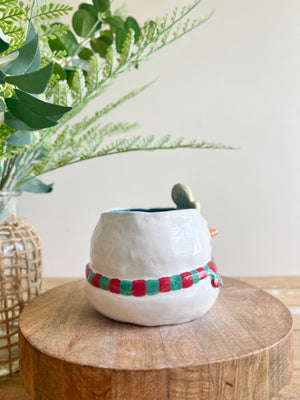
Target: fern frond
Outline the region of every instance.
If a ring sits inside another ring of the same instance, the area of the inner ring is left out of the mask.
[[[73,98],[75,102],[79,102],[82,101],[87,93],[87,89],[85,83],[85,78],[82,69],[79,67],[80,68],[76,68],[70,87],[72,95]]]
[[[16,7],[11,8],[9,7],[5,7],[2,12],[2,14],[0,17],[1,22],[3,23],[10,24],[14,21],[14,22],[18,22],[20,19],[24,18],[24,11],[22,8]]]
[[[56,83],[52,93],[53,95],[53,99],[55,104],[59,104],[65,106],[70,106],[73,104],[73,100],[71,90],[66,80],[61,80]]]
[[[138,127],[140,125],[136,123],[128,123],[120,122],[118,123],[109,123],[107,124],[99,130],[98,134],[99,134],[104,138],[110,136],[111,136],[122,133],[126,133]]]
[[[146,21],[143,27],[140,38],[138,43],[139,47],[143,48],[151,43],[154,46],[158,39],[157,34],[157,23],[151,20],[150,21]]]
[[[83,131],[87,129],[102,118],[104,116],[122,104],[136,96],[144,91],[152,85],[156,81],[151,81],[151,82],[143,86],[128,93],[124,96],[115,102],[107,105],[103,108],[95,113],[92,117],[85,117],[79,122],[73,125],[72,130],[72,135],[79,135]]]
[[[53,96],[53,92],[56,85],[61,79],[61,77],[60,76],[56,74],[52,74],[52,75],[48,83],[47,87],[45,91],[41,96],[41,99],[45,101],[49,101],[52,96]]]
[[[41,61],[40,68],[42,68],[52,61],[52,62],[56,62],[61,63],[59,62],[66,59],[67,53],[63,50],[55,51],[51,51],[50,48],[42,48],[41,51],[42,56]]]
[[[86,80],[88,89],[89,91],[93,90],[97,90],[101,81],[103,78],[103,73],[102,69],[100,56],[96,53],[90,58],[89,63],[89,68]]]
[[[106,78],[110,77],[115,70],[116,70],[117,64],[117,52],[115,43],[112,43],[109,47],[106,54],[104,67],[103,69],[104,77]]]
[[[42,25],[41,28],[41,32],[39,32],[39,36],[40,40],[47,39],[54,40],[54,39],[63,35],[67,32],[69,28],[68,25],[60,24],[53,24],[46,26],[47,25]]]
[[[133,29],[130,28],[123,45],[121,50],[121,54],[119,64],[120,66],[126,64],[130,58],[132,54],[134,46],[135,35]]]
[[[5,53],[2,53],[2,55],[5,55],[10,52],[21,47],[25,41],[25,32],[23,28],[21,27],[11,25],[7,25],[4,27],[2,27],[2,29],[4,33],[7,37],[9,41],[10,47]],[[0,26],[1,28],[1,23],[0,22]]]
[[[170,19],[172,24],[177,20],[178,12],[178,7],[176,7],[173,11],[173,12]],[[184,13],[181,12],[181,17]]]
[[[32,18],[37,23],[49,20],[58,18],[68,14],[73,8],[70,6],[63,4],[56,4],[51,2],[47,2],[36,6]]]
[[[58,136],[52,146],[52,150],[48,155],[48,160],[43,160],[32,170],[35,174],[39,174],[76,162],[90,158],[93,154],[97,154],[99,146],[101,145],[104,139],[117,134],[125,133],[137,127],[138,125],[134,123],[109,123],[102,127],[98,124],[90,129],[83,135],[79,137],[75,137],[70,129],[66,129],[61,133]],[[111,149],[111,144],[104,146]],[[118,145],[122,141],[117,141]]]
[[[160,37],[161,45],[154,49],[157,51],[166,45],[173,42],[205,22],[211,17],[214,11],[209,14],[209,15],[197,20],[191,22],[189,18],[186,19],[183,25],[182,24],[183,20],[188,16],[195,7],[197,7],[201,0],[196,0],[188,6],[183,6],[181,9],[174,12],[169,22],[164,19],[163,23],[160,23],[157,35]],[[173,38],[169,39],[171,32]]]
[[[0,10],[1,12],[3,8],[4,10],[4,5],[6,9],[8,5],[9,6],[11,6],[9,7],[16,6],[18,4],[18,0],[0,0]]]
[[[84,135],[84,142],[87,143],[85,147],[84,152],[77,147],[72,147],[72,151],[68,150],[61,153],[58,158],[56,158],[55,163],[48,166],[42,173],[45,173],[64,166],[73,164],[82,161],[99,157],[128,152],[141,151],[146,151],[165,150],[189,148],[192,149],[232,149],[234,148],[222,144],[218,144],[205,141],[199,142],[192,140],[184,142],[182,138],[172,139],[170,134],[156,140],[154,135],[150,135],[145,137],[137,136],[126,139],[120,139],[104,146],[98,149],[99,144],[101,144],[103,140],[103,130],[98,132],[98,136],[94,134],[96,130],[92,129],[90,135]],[[125,130],[133,129],[135,125],[127,125],[118,124],[105,127],[110,134],[117,133],[120,129],[123,134]],[[65,136],[62,141],[67,139]]]

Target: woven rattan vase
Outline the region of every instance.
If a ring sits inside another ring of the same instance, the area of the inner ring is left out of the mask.
[[[27,302],[38,295],[41,291],[42,273],[41,242],[36,230],[31,226],[25,218],[21,219],[14,217],[11,219],[0,223],[0,376],[10,374],[18,370],[18,319],[20,313]]]

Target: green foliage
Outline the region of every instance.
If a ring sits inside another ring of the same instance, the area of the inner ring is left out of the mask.
[[[37,4],[34,9],[34,12],[31,19],[35,20],[36,24],[53,19],[56,19],[64,15],[67,15],[72,9],[72,7],[67,5],[62,4],[58,4],[51,2],[46,2],[42,2],[40,6]]]
[[[85,84],[85,80],[82,69],[80,67],[75,70],[70,86],[72,91],[72,96],[75,101],[76,102],[80,102],[84,99],[87,92],[87,89]]]
[[[89,69],[87,75],[86,81],[88,90],[91,92],[98,89],[98,87],[103,78],[103,72],[100,57],[98,54],[95,54],[91,56],[89,65]]]
[[[40,69],[40,52],[38,40],[38,36],[32,24],[30,24],[26,40],[23,46],[11,53],[1,59],[2,63],[0,70],[0,84],[3,90],[7,84],[12,88],[12,96],[10,91],[8,96],[5,96],[6,92],[2,91],[4,94],[1,105],[2,107],[1,112],[5,114],[4,120],[6,125],[15,130],[28,131],[41,129],[56,125],[59,118],[70,109],[42,101],[29,94],[40,94],[44,92],[52,75],[53,69],[53,62]],[[53,116],[53,107],[57,111]],[[2,52],[6,50],[2,45]]]
[[[31,143],[32,139],[32,137],[30,133],[28,133],[21,131],[17,131],[11,135],[7,138],[6,143],[9,145],[18,147],[22,147]]]
[[[54,184],[50,184],[48,185],[43,183],[43,182],[36,178],[32,178],[32,179],[22,184],[18,189],[21,191],[25,191],[35,193],[48,193],[52,191],[53,185]]]
[[[57,21],[57,18],[69,12],[72,8],[67,5],[53,3],[48,0],[34,0],[26,6],[17,0],[0,0],[0,50],[3,56],[0,60],[0,190],[25,190],[37,193],[44,193],[52,190],[52,185],[45,185],[36,177],[49,171],[92,158],[133,151],[185,148],[229,148],[222,145],[207,142],[185,141],[181,138],[173,139],[168,135],[158,139],[153,135],[113,139],[115,135],[123,135],[137,127],[136,123],[119,122],[115,123],[103,123],[102,118],[121,105],[148,88],[149,84],[130,92],[114,103],[108,104],[89,117],[82,117],[78,123],[72,120],[88,106],[91,101],[102,94],[121,74],[138,67],[140,63],[147,60],[155,53],[205,22],[210,16],[191,21],[188,17],[192,10],[198,6],[201,0],[195,0],[193,4],[175,9],[173,14],[152,20],[148,20],[141,26],[133,16],[127,16],[124,7],[113,11],[110,0],[95,0],[91,3],[81,3],[73,15],[71,28]],[[5,112],[5,123],[1,123]]]

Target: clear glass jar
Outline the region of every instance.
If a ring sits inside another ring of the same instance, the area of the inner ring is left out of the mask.
[[[18,197],[20,196],[21,192],[9,191],[0,191],[0,222],[3,222],[11,220],[17,217],[17,205]]]

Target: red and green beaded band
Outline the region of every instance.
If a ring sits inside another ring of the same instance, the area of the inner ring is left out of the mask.
[[[86,267],[86,277],[88,281],[92,286],[118,294],[129,296],[142,297],[148,295],[155,295],[159,293],[164,293],[188,288],[202,280],[210,276],[213,287],[222,287],[223,283],[220,275],[218,271],[213,257],[207,264],[202,267],[186,272],[168,277],[164,277],[157,279],[122,280],[114,278],[109,278],[93,271],[88,263]]]

